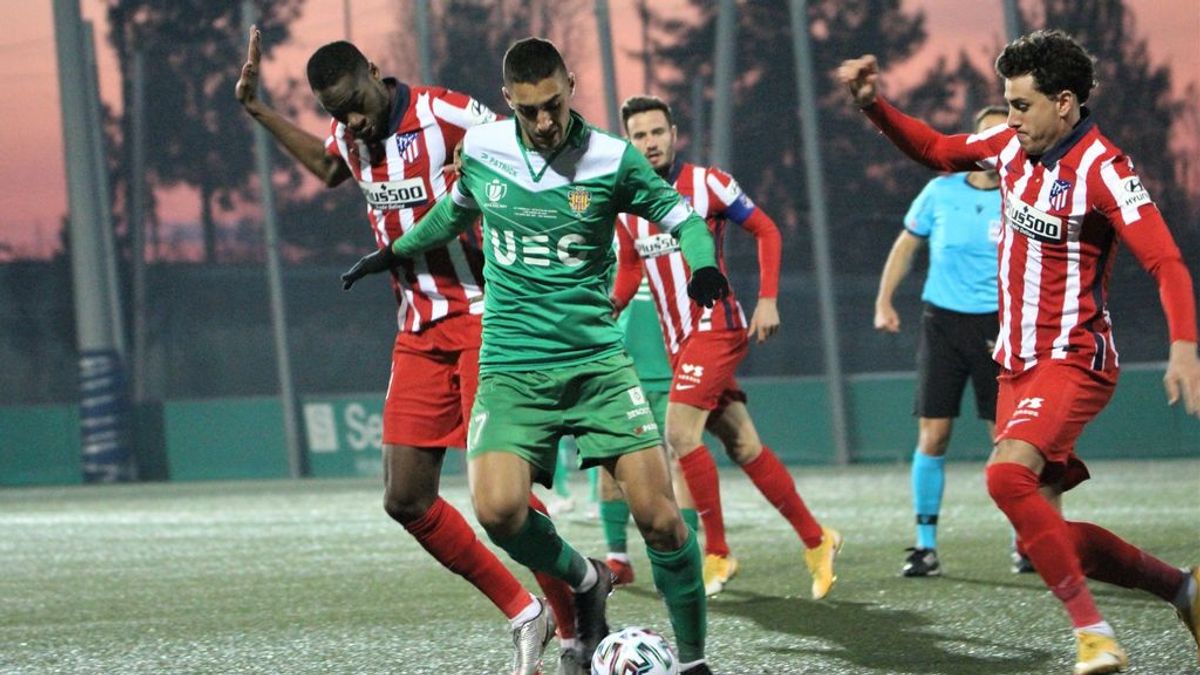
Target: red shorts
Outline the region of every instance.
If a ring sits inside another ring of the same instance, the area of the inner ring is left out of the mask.
[[[738,386],[735,377],[736,368],[746,355],[749,340],[744,330],[730,330],[694,332],[686,339],[681,348],[672,358],[673,380],[668,400],[711,411],[720,410],[733,401],[746,402],[746,395]]]
[[[1103,409],[1113,395],[1117,376],[1116,372],[1093,371],[1073,364],[1052,361],[1038,364],[1029,370],[1016,373],[1001,369],[996,414],[997,442],[1008,439],[1024,441],[1036,447],[1047,462],[1040,481],[1046,484],[1060,484],[1063,490],[1070,489],[1089,477],[1086,466],[1075,452],[1076,441],[1086,425]]]
[[[478,365],[481,325],[479,316],[463,315],[441,320],[417,334],[400,332],[397,336],[393,350],[392,367],[383,413],[383,443],[419,447],[465,447],[465,422],[469,417],[478,384]]]

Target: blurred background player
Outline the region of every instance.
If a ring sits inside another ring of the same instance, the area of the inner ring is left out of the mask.
[[[619,212],[633,212],[662,223],[693,267],[686,292],[708,308],[728,295],[728,283],[717,266],[714,242],[706,224],[628,142],[595,129],[569,107],[576,83],[554,44],[536,37],[517,41],[504,56],[504,95],[517,119],[470,129],[463,142],[461,177],[446,200],[440,201],[410,233],[360,260],[343,277],[347,289],[360,277],[389,269],[394,260],[452,241],[483,213],[487,281],[479,390],[471,416],[468,454],[472,496],[478,518],[493,541],[517,561],[566,581],[574,588],[578,632],[588,659],[608,629],[605,614],[612,578],[605,563],[583,557],[558,535],[551,520],[526,505],[532,481],[551,485],[560,437],[571,432],[576,438],[583,468],[600,465],[617,479],[646,543],[655,584],[666,604],[675,634],[683,674],[702,675],[711,672],[705,662],[706,606],[697,536],[683,522],[673,495],[659,432],[622,342],[608,296],[615,222]]]
[[[937,527],[944,486],[944,459],[967,380],[973,385],[979,418],[986,421],[989,438],[993,438],[998,367],[991,355],[999,328],[997,313],[996,250],[1000,220],[999,177],[994,169],[942,175],[930,181],[911,204],[881,273],[874,317],[874,329],[896,334],[901,328],[901,319],[893,304],[893,293],[910,270],[914,254],[929,241],[929,266],[921,297],[924,303],[917,348],[918,380],[913,412],[918,418],[918,439],[911,466],[912,497],[916,522],[916,541],[900,571],[906,577],[936,576],[942,573],[937,551]],[[975,115],[975,133],[1006,122],[1007,109],[995,106],[982,109]]]
[[[1086,424],[1102,410],[1113,394],[1120,368],[1107,309],[1107,283],[1118,242],[1123,242],[1156,281],[1169,332],[1169,356],[1164,381],[1169,403],[1181,400],[1188,414],[1200,416],[1200,359],[1197,355],[1196,304],[1190,274],[1162,216],[1134,170],[1132,162],[1101,130],[1085,104],[1096,82],[1094,58],[1073,38],[1059,30],[1034,32],[1008,43],[995,62],[1009,107],[1008,125],[969,135],[946,136],[894,108],[878,94],[879,70],[874,55],[844,61],[837,74],[865,115],[908,156],[933,169],[951,172],[991,166],[1000,172],[1004,220],[999,245],[1000,331],[994,356],[1001,366],[996,422],[996,444],[985,473],[990,496],[1012,524],[1036,570],[1070,616],[1076,639],[1075,675],[1123,671],[1129,661],[1097,607],[1084,577],[1150,592],[1173,605],[1200,646],[1200,565],[1189,572],[1169,565],[1093,523],[1067,522],[1039,488],[1066,491],[1088,478],[1087,468],[1075,452],[1075,442]]]
[[[660,428],[666,429],[666,411],[673,374],[665,349],[662,329],[647,280],[643,279],[634,295],[618,316],[618,323],[623,333],[625,346],[633,361],[635,370],[655,419]],[[626,548],[629,508],[619,488],[611,478],[602,473],[600,477],[600,501],[599,512],[607,548],[606,563],[614,574],[614,585],[633,584],[635,573]],[[672,467],[673,488],[684,520],[693,531],[699,531],[699,519],[675,460],[669,457]]]
[[[465,421],[477,388],[483,283],[481,251],[462,238],[401,262],[391,272],[393,290],[399,304],[397,333],[383,416],[384,507],[437,561],[473,584],[508,617],[514,633],[517,673],[534,673],[539,664],[528,659],[532,643],[544,641],[556,626],[546,610],[478,539],[472,528],[455,508],[437,495],[445,447],[465,447]],[[261,34],[252,27],[247,56],[235,94],[247,113],[272,133],[281,146],[330,188],[354,178],[366,198],[368,219],[378,247],[396,241],[447,192],[454,173],[442,171],[453,163],[452,150],[468,128],[497,119],[493,112],[470,96],[438,87],[409,85],[381,76],[377,67],[349,42],[333,42],[318,49],[307,63],[307,78],[317,100],[331,116],[329,136],[323,141],[285,118],[257,96]],[[576,649],[569,589],[560,581],[538,573],[537,578],[554,609],[566,652]],[[531,503],[542,512],[546,508],[530,493]]]
[[[781,239],[775,223],[744,194],[733,178],[718,169],[701,167],[675,160],[676,129],[668,106],[657,97],[635,96],[623,103],[622,116],[627,136],[660,176],[669,181],[707,223],[716,242],[721,242],[728,219],[752,233],[757,240],[760,275],[759,298],[749,326],[733,293],[709,309],[697,305],[683,291],[688,268],[675,241],[656,223],[637,215],[623,214],[618,227],[620,265],[613,293],[614,306],[620,311],[635,294],[645,269],[657,307],[673,368],[673,382],[667,407],[667,443],[678,464],[705,531],[705,590],[710,596],[720,592],[739,567],[726,542],[716,465],[701,438],[706,427],[722,442],[730,458],[738,464],[768,501],[787,519],[804,543],[806,564],[812,576],[812,597],[824,598],[836,580],[832,564],[843,543],[838,531],[822,527],[806,508],[789,473],[770,448],[762,444],[746,407],[746,397],[733,376],[748,347],[748,334],[761,343],[777,332],[780,321],[776,305]]]

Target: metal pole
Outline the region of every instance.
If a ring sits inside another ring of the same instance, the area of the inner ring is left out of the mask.
[[[144,54],[139,48],[133,52],[132,68],[130,124],[131,130],[131,168],[129,178],[128,226],[130,230],[131,250],[133,311],[132,315],[133,335],[133,347],[131,358],[134,403],[143,403],[146,399],[146,306],[145,211],[146,195],[145,172],[145,87]]]
[[[806,0],[791,0],[790,10],[797,78],[796,83],[800,105],[800,122],[804,155],[807,193],[811,209],[814,257],[816,265],[820,320],[830,409],[831,430],[836,462],[841,465],[848,464],[851,458],[848,433],[843,377],[840,360],[834,284],[819,134],[819,123],[815,96],[817,91],[813,69]]]
[[[287,325],[282,282],[281,263],[279,255],[278,229],[271,177],[270,152],[271,148],[266,129],[256,123],[253,128],[256,164],[262,202],[264,238],[267,261],[267,272],[272,323],[283,418],[283,429],[288,456],[289,472],[292,478],[302,477],[306,471],[306,464],[300,439],[296,398],[293,384],[287,335]],[[242,11],[244,33],[257,19],[257,13],[252,0],[243,0]]]
[[[713,95],[713,104],[711,142],[709,164],[724,169],[730,169],[731,147],[731,129],[735,59],[736,28],[738,19],[735,0],[720,0],[718,7]]]
[[[641,21],[642,39],[642,52],[641,56],[643,71],[643,85],[644,93],[649,94],[653,93],[654,72],[652,67],[651,58],[650,31],[650,12],[647,0],[638,0],[637,9]]]
[[[116,248],[114,234],[102,111],[100,101],[93,26],[91,21],[82,21],[84,72],[86,80],[87,113],[90,127],[89,136],[93,165],[96,169],[94,177],[102,253],[101,259],[108,282],[107,288],[110,306],[114,319],[111,326],[113,333],[113,344],[123,359],[127,354],[119,280]]]
[[[351,0],[343,0],[343,7],[344,39],[348,42],[352,42],[351,23]]]
[[[703,76],[697,73],[692,79],[691,96],[692,119],[691,130],[691,136],[689,144],[689,153],[692,163],[702,165],[706,164],[704,151],[705,133],[705,115],[704,80]]]
[[[609,131],[613,133],[621,133],[621,127],[618,109],[615,75],[615,66],[613,54],[609,9],[607,0],[595,0],[594,7],[599,44],[604,85],[604,89]]]
[[[416,12],[417,22],[419,67],[422,84],[430,84],[434,81],[432,62],[430,32],[429,0],[416,0]]]
[[[1004,8],[1005,24],[1007,37],[1009,41],[1014,40],[1021,36],[1021,19],[1018,4],[1018,0],[1002,0]]]
[[[69,210],[69,232],[80,379],[81,469],[86,482],[110,482],[132,478],[133,462],[126,435],[128,412],[122,358],[115,346],[113,324],[116,318],[108,285],[110,280],[103,262],[104,248],[98,191],[100,167],[94,164],[95,153],[89,133],[93,130],[89,116],[87,61],[84,55],[84,36],[78,0],[52,0]]]

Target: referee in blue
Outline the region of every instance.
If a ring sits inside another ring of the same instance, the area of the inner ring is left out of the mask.
[[[910,549],[900,574],[907,577],[937,576],[942,572],[937,553],[937,527],[944,486],[944,458],[967,380],[973,384],[979,417],[987,422],[989,435],[994,435],[998,366],[991,357],[998,331],[997,249],[1001,212],[999,177],[993,169],[943,175],[931,180],[912,203],[882,271],[875,308],[874,326],[879,331],[898,333],[902,324],[893,304],[894,291],[909,271],[915,252],[928,241],[929,267],[922,294],[924,305],[917,353],[918,381],[913,414],[919,418],[918,441],[913,457],[911,476],[916,524],[916,546]],[[1006,122],[1007,108],[991,105],[974,116],[976,133]]]

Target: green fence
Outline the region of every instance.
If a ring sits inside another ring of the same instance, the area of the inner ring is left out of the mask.
[[[0,485],[78,484],[82,482],[79,415],[77,406],[40,406],[16,406],[0,408]]]
[[[282,432],[282,411],[277,398],[263,397],[173,401],[146,410],[161,417],[161,429],[143,443],[162,443],[162,452],[140,449],[139,459],[161,457],[152,471],[143,470],[143,477],[189,480],[287,477],[287,454]],[[1111,404],[1085,431],[1078,448],[1085,458],[1143,458],[1200,457],[1200,421],[1187,417],[1179,407],[1166,406],[1159,368],[1126,368]],[[75,406],[26,406],[0,408],[0,485],[65,484],[80,483],[78,414]],[[315,477],[380,475],[381,394],[305,396],[301,405],[309,474]],[[820,378],[755,378],[742,381],[761,437],[786,463],[822,464],[834,461],[825,384]],[[854,462],[904,462],[910,457],[916,440],[916,424],[911,414],[914,379],[911,373],[850,377],[846,394]],[[975,418],[975,404],[968,390],[949,451],[951,459],[982,460],[991,451],[985,425]],[[446,473],[462,471],[462,452],[447,452]],[[709,439],[719,463],[729,465],[713,439]]]

